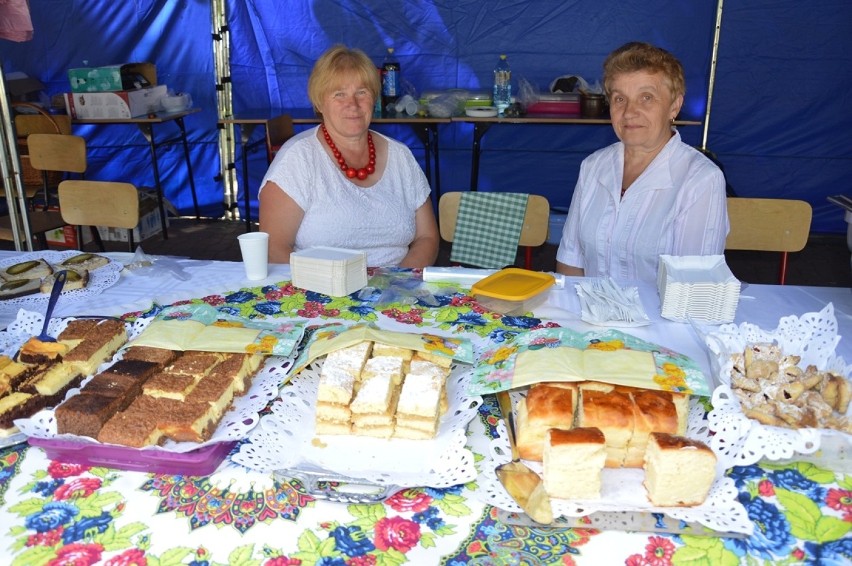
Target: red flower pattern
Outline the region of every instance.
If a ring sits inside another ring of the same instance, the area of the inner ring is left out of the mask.
[[[832,509],[839,511],[843,511],[848,512],[852,511],[852,491],[832,488],[828,490],[825,501],[826,505]]]
[[[764,479],[759,482],[758,486],[758,490],[761,496],[766,497],[770,497],[775,495],[774,486],[771,481]]]
[[[654,566],[668,566],[672,564],[672,557],[675,551],[675,547],[671,540],[663,537],[651,536],[646,547],[646,552],[645,556],[647,564]]]
[[[88,470],[89,466],[83,466],[78,464],[64,463],[56,461],[51,461],[48,467],[48,473],[52,478],[57,479],[77,476]]]
[[[143,550],[136,548],[129,549],[114,557],[108,560],[104,564],[104,566],[147,566],[147,559]]]
[[[401,512],[411,511],[412,512],[421,512],[427,509],[432,504],[432,498],[424,492],[417,490],[404,490],[398,492],[386,500],[386,504],[396,511]]]
[[[101,558],[102,553],[104,549],[102,545],[97,543],[93,544],[73,543],[60,548],[57,552],[57,557],[47,562],[48,566],[88,566],[97,563]]]
[[[69,499],[89,496],[102,486],[102,481],[98,478],[77,478],[57,488],[54,494],[55,501],[61,501]]]
[[[420,528],[418,524],[412,521],[399,517],[386,517],[379,520],[375,526],[375,539],[374,543],[377,549],[383,551],[393,548],[402,553],[406,553],[412,549],[420,541]]]
[[[264,563],[264,566],[298,566],[302,563],[300,559],[293,558],[289,558],[285,556],[279,556],[272,558]]]

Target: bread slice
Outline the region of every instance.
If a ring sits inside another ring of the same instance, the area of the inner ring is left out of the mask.
[[[4,269],[0,274],[5,280],[24,279],[41,279],[53,273],[53,269],[44,259],[35,259],[14,264]]]
[[[601,475],[606,459],[605,435],[598,428],[585,428],[581,427],[569,430],[554,428],[548,430],[545,435],[543,458],[543,479],[545,491],[552,497],[564,499],[599,499],[602,485]]]
[[[645,455],[644,467],[645,475],[644,484],[651,502],[658,507],[684,507],[700,505],[705,501],[715,479],[716,455],[704,443],[680,436],[655,432],[650,435]]]
[[[635,419],[633,405],[630,395],[621,391],[615,391],[605,392],[596,390],[582,389],[578,406],[577,427],[600,428],[606,439],[606,448],[607,452],[606,467],[618,468],[623,466],[627,455],[627,447],[633,435]]]
[[[110,260],[106,257],[101,255],[90,253],[82,253],[71,256],[55,266],[60,269],[83,269],[90,271],[100,268],[108,264]]]
[[[41,280],[37,279],[18,279],[3,281],[0,285],[0,300],[15,298],[26,296],[40,292]]]
[[[518,427],[517,440],[520,457],[524,459],[542,462],[546,431],[552,428],[569,429],[573,427],[575,410],[577,405],[577,388],[571,384],[562,384],[554,385],[546,383],[542,383],[531,386],[526,398],[519,401],[517,409],[517,421]]]
[[[87,287],[89,280],[89,274],[88,270],[80,268],[75,269],[65,268],[66,275],[66,279],[63,285],[62,292],[81,289]],[[40,287],[40,291],[47,294],[51,293],[56,277],[56,273],[47,276],[42,279]]]
[[[642,468],[644,460],[644,455],[649,436],[653,432],[659,432],[671,434],[678,434],[678,417],[676,408],[669,393],[664,391],[637,389],[631,389],[629,394],[633,402],[634,418],[634,430],[627,447],[627,452],[623,466],[627,467]]]

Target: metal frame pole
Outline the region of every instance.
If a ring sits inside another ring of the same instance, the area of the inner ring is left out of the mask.
[[[701,150],[707,153],[707,142],[712,101],[715,82],[715,78],[722,19],[724,0],[718,0],[717,5],[716,17],[712,52],[709,81],[707,103],[704,120],[704,124]]]
[[[222,124],[221,119],[233,116],[232,95],[232,86],[230,72],[230,34],[227,16],[226,0],[211,0],[211,14],[214,60],[214,68],[216,76],[217,106],[217,114],[219,125],[218,145],[220,158],[220,173],[223,183],[223,202],[225,209],[225,218],[238,219],[238,193],[239,185],[236,173],[235,158],[235,130],[233,124]]]
[[[22,168],[17,143],[17,136],[14,126],[4,72],[0,68],[0,137],[0,172],[5,190],[9,216],[16,251],[21,251],[25,248],[29,251],[33,250],[32,240],[27,212],[27,206],[22,177]]]

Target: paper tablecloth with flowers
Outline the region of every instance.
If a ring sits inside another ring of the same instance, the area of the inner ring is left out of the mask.
[[[400,491],[381,504],[347,505],[314,499],[298,481],[277,481],[227,461],[209,477],[146,474],[50,461],[42,450],[21,444],[0,450],[0,555],[6,565],[52,564],[167,565],[266,565],[533,564],[849,564],[852,558],[852,478],[808,463],[739,467],[729,470],[756,530],[748,539],[603,531],[581,528],[551,529],[501,524],[496,510],[469,496],[476,483],[444,489],[417,488]],[[438,296],[439,302],[381,305],[378,294],[334,298],[304,291],[285,283],[193,299],[234,315],[292,317],[316,323],[336,320],[380,322],[412,331],[418,328],[511,342],[518,332],[555,325],[533,317],[505,316],[484,310],[463,291]],[[476,415],[486,430],[496,431],[500,411],[488,396]],[[155,315],[160,306],[148,312],[128,313],[127,318]]]

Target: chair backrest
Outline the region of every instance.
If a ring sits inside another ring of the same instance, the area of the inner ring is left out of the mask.
[[[67,180],[60,183],[58,191],[60,211],[64,220],[69,224],[79,226],[102,226],[132,230],[139,224],[139,196],[136,187],[131,183],[84,180]]]
[[[34,133],[27,136],[27,144],[29,152],[30,163],[33,168],[44,171],[57,171],[79,173],[85,173],[87,166],[87,153],[85,139],[80,136],[50,133]]]
[[[519,240],[519,246],[537,247],[544,244],[547,239],[550,209],[548,200],[544,197],[539,195],[529,195],[524,221]],[[453,242],[462,192],[447,192],[442,195],[439,201],[439,228],[441,237],[446,241]]]
[[[812,217],[812,208],[807,202],[799,200],[729,197],[726,202],[730,226],[730,230],[726,240],[725,250],[739,250],[781,252],[778,283],[784,285],[786,280],[788,253],[801,251],[807,243]]]
[[[50,114],[39,106],[32,103],[12,102],[13,111],[20,112],[15,115],[15,130],[18,137],[24,137],[34,133],[49,133],[70,134],[72,130],[71,125],[71,117],[65,114]],[[21,113],[25,111],[29,113]]]
[[[524,267],[532,270],[532,248],[543,245],[547,239],[548,233],[550,208],[548,200],[544,197],[539,195],[528,195],[527,205],[519,238],[518,245],[524,249]],[[439,201],[439,229],[441,237],[446,241],[453,242],[455,235],[461,201],[462,192],[449,192],[443,194]]]
[[[798,200],[759,198],[728,197],[727,206],[730,228],[724,249],[733,250],[770,251],[781,252],[799,252],[807,245],[812,216],[812,208],[807,202]]]
[[[275,155],[282,145],[295,134],[292,119],[289,114],[283,114],[270,119],[266,123],[266,142],[268,163],[271,163]]]

